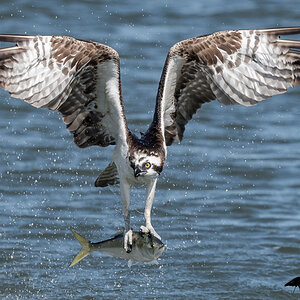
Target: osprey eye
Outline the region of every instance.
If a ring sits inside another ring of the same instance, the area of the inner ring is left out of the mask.
[[[149,162],[146,162],[144,165],[145,168],[148,169],[152,166],[151,165]]]

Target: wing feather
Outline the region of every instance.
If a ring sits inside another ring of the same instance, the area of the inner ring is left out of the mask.
[[[121,94],[119,57],[117,52],[112,48],[98,43],[79,40],[64,36],[36,36],[0,35],[0,41],[16,43],[14,47],[0,49],[0,87],[10,92],[13,97],[19,98],[38,108],[47,108],[60,111],[67,128],[74,136],[74,142],[80,147],[85,147],[93,145],[106,146],[114,144],[119,140],[124,140],[127,132],[127,127]]]
[[[169,52],[161,79],[157,97],[157,110],[161,111],[154,116],[154,122],[160,121],[161,127],[165,134],[166,145],[171,145],[174,140],[181,141],[186,125],[202,104],[216,99],[225,105],[240,104],[246,106],[254,105],[265,99],[284,92],[289,88],[300,84],[300,41],[279,39],[280,35],[300,34],[300,27],[293,28],[276,28],[257,30],[245,30],[223,31],[182,41],[174,45]],[[174,73],[177,80],[174,85]]]

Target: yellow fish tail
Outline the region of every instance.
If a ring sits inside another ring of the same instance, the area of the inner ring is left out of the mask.
[[[90,241],[87,240],[82,236],[76,232],[72,229],[71,230],[79,242],[81,244],[82,248],[73,261],[69,266],[70,267],[74,266],[76,264],[91,253],[91,245]]]

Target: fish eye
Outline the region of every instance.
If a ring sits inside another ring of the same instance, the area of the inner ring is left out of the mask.
[[[151,163],[147,162],[144,164],[144,166],[147,170],[148,169],[151,167]]]

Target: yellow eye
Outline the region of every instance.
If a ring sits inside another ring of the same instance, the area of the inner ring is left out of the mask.
[[[146,162],[144,165],[145,168],[148,169],[152,166],[151,165],[149,162]]]

